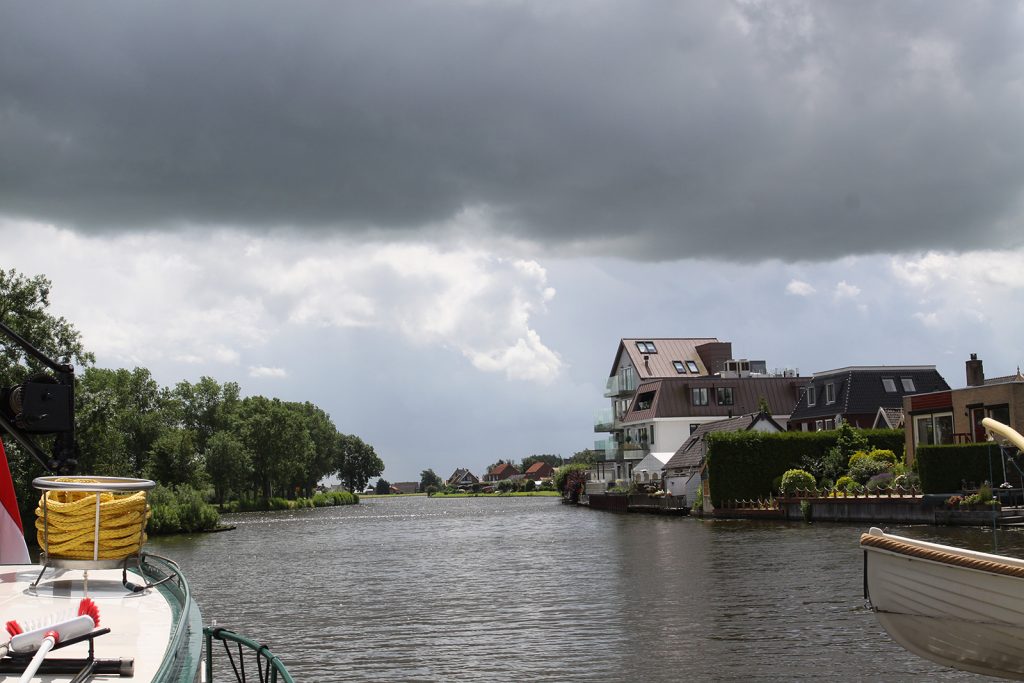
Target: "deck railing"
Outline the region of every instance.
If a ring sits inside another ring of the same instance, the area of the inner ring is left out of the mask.
[[[906,488],[898,486],[888,490],[871,492],[855,492],[835,491],[824,489],[806,489],[798,488],[793,492],[777,498],[737,499],[723,500],[719,508],[726,510],[772,510],[779,509],[782,502],[788,499],[812,499],[876,501],[880,499],[918,497],[922,496],[922,491],[916,487]]]
[[[267,647],[227,629],[219,627],[204,627],[203,631],[206,642],[205,680],[209,682],[215,681],[213,663],[215,649],[213,645],[213,640],[220,640],[224,646],[221,661],[226,658],[237,683],[247,683],[251,680],[260,683],[295,683],[281,660]],[[249,670],[245,668],[249,661]],[[233,649],[228,643],[235,645]]]

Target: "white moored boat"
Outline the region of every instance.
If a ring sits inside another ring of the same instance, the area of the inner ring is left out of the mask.
[[[865,593],[882,626],[897,643],[917,655],[947,666],[986,675],[1024,680],[1024,561],[886,534],[876,527],[861,536],[861,547],[865,552]]]
[[[980,552],[887,534],[876,527],[861,535],[860,546],[864,551],[864,593],[883,627],[896,642],[911,652],[940,664],[976,673],[1005,678],[1024,680],[1024,560]],[[983,424],[990,433],[1024,449],[1024,437],[1005,425],[985,417]]]

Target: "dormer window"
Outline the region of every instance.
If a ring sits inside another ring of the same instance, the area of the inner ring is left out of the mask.
[[[829,383],[825,385],[825,400],[826,404],[831,404],[835,403],[835,388],[834,383]]]
[[[636,344],[637,347],[640,352],[646,354],[653,354],[657,353],[656,347],[652,341],[637,341]]]
[[[695,361],[687,360],[686,365],[689,371],[694,374],[699,374],[699,369]]]
[[[673,365],[677,373],[682,374],[686,374],[686,370],[684,365],[682,361],[674,360]]]
[[[816,388],[812,385],[807,388],[807,403],[808,407],[812,407],[816,405]]]
[[[655,394],[655,392],[644,392],[637,397],[636,402],[635,410],[640,411],[647,410],[651,408]]]
[[[888,377],[882,378],[883,387],[886,393],[894,393],[897,391],[895,382],[894,378]]]

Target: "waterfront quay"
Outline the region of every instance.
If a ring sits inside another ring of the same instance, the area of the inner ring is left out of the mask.
[[[616,512],[638,512],[673,515],[690,515],[701,518],[720,519],[756,519],[786,521],[847,522],[861,524],[920,524],[966,526],[1024,527],[1024,506],[987,506],[981,509],[950,508],[944,495],[901,494],[888,492],[879,495],[869,494],[854,496],[830,496],[813,493],[756,500],[724,501],[720,507],[704,506],[695,509],[688,506],[685,497],[637,494],[603,493],[583,494],[577,504],[596,510]]]

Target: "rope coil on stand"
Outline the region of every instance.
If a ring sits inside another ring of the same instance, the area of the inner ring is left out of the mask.
[[[90,490],[80,488],[48,490],[41,495],[36,511],[37,540],[49,557],[79,560],[116,560],[139,554],[147,538],[143,528],[151,515],[144,491],[119,492]],[[101,484],[98,480],[68,477],[52,478],[54,482],[80,485]],[[97,532],[99,536],[98,549],[95,541]]]

